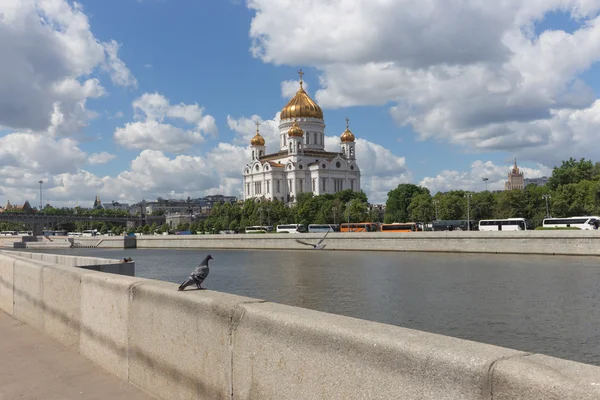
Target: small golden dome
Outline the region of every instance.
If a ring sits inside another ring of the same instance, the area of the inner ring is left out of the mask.
[[[299,72],[300,78],[300,88],[295,95],[286,105],[281,111],[280,118],[282,120],[294,118],[312,118],[323,119],[323,111],[308,95],[304,90],[302,84],[303,86],[302,75],[304,74],[301,69]]]
[[[289,129],[288,134],[289,137],[303,137],[304,133],[304,132],[300,126],[298,125],[296,121],[295,120],[291,128]]]
[[[257,127],[255,136],[251,139],[251,146],[264,146],[265,144],[265,139],[260,135],[258,127],[260,123],[256,121],[256,125]]]
[[[349,118],[346,118],[346,129],[342,134],[340,138],[341,140],[341,142],[353,142],[355,141],[355,137],[353,133],[349,130],[349,125],[348,127],[349,122]]]

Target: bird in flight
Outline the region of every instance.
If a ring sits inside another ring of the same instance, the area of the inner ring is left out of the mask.
[[[316,244],[310,243],[297,239],[296,238],[296,242],[309,246],[312,246],[314,250],[320,250],[324,248],[325,248],[326,244],[322,244],[327,236],[329,232],[330,231],[327,231],[324,237],[317,242]]]
[[[179,292],[183,290],[187,287],[191,285],[195,284],[199,290],[205,289],[201,285],[202,283],[207,277],[209,273],[209,269],[208,262],[213,259],[211,255],[207,255],[200,264],[178,288]]]

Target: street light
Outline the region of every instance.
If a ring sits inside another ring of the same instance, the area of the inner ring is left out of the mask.
[[[472,197],[472,193],[465,193],[464,197],[467,199],[467,226],[469,232],[471,227],[470,222],[470,198]]]
[[[41,211],[43,207],[42,196],[42,188],[43,180],[41,180],[38,182],[40,186],[40,204],[39,208]]]
[[[336,215],[337,207],[332,207],[333,214],[334,224],[335,226],[336,222]]]
[[[436,221],[440,220],[438,218],[438,210],[439,200],[433,200],[433,203],[435,207],[435,215]]]
[[[260,224],[261,227],[262,225],[262,219],[263,209],[261,208],[259,208]]]
[[[489,179],[490,178],[484,177],[483,176],[482,181],[484,181],[485,185],[485,191],[487,191],[487,183]]]
[[[551,195],[549,194],[545,194],[541,196],[543,197],[541,198],[545,199],[546,205],[546,218],[548,218],[550,217],[549,210],[549,199],[551,199]]]

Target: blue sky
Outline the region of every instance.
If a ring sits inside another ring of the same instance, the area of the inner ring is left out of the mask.
[[[530,178],[549,174],[553,165],[570,156],[597,159],[594,145],[600,128],[600,81],[599,6],[584,0],[549,0],[543,4],[525,4],[516,0],[485,9],[477,1],[465,0],[460,9],[441,0],[431,0],[433,8],[416,1],[306,0],[267,0],[202,2],[182,0],[85,0],[75,3],[65,0],[3,0],[0,4],[0,49],[8,63],[0,68],[0,202],[37,201],[36,181],[44,179],[47,200],[56,205],[93,202],[94,197],[129,202],[161,196],[194,197],[214,193],[240,195],[241,170],[248,157],[247,145],[257,119],[268,142],[276,145],[278,112],[292,95],[298,69],[302,67],[309,94],[324,108],[328,149],[335,149],[347,116],[358,139],[357,158],[363,174],[362,185],[372,202],[384,202],[386,193],[400,183],[411,182],[427,186],[433,191],[455,189],[483,190],[482,177],[489,177],[489,188],[501,188],[514,156]]]

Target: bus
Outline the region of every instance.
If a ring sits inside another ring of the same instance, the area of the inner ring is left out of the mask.
[[[383,232],[415,232],[419,230],[419,226],[413,222],[407,222],[405,223],[400,223],[382,224],[380,230]]]
[[[266,226],[249,226],[245,228],[245,233],[266,233],[272,230],[272,227]]]
[[[578,228],[582,230],[587,230],[598,229],[600,222],[600,217],[594,216],[583,216],[579,217],[557,218],[548,218],[543,220],[543,228]]]
[[[0,236],[15,236],[17,235],[17,231],[1,231],[0,234]]]
[[[338,224],[309,224],[308,227],[308,231],[309,233],[322,232],[339,232],[340,230],[340,225]]]
[[[278,225],[276,229],[277,234],[278,233],[305,233],[306,229],[304,225],[300,224],[287,224],[283,225]]]
[[[529,228],[527,221],[523,218],[510,218],[506,219],[483,220],[479,221],[479,231],[514,231],[525,230]]]
[[[453,230],[464,231],[473,230],[477,225],[474,221],[470,221],[470,230],[469,227],[469,221],[465,220],[437,220],[432,222],[433,231],[455,231]]]
[[[360,223],[342,223],[340,226],[340,232],[374,232],[378,231],[378,224],[370,222],[362,222]]]

